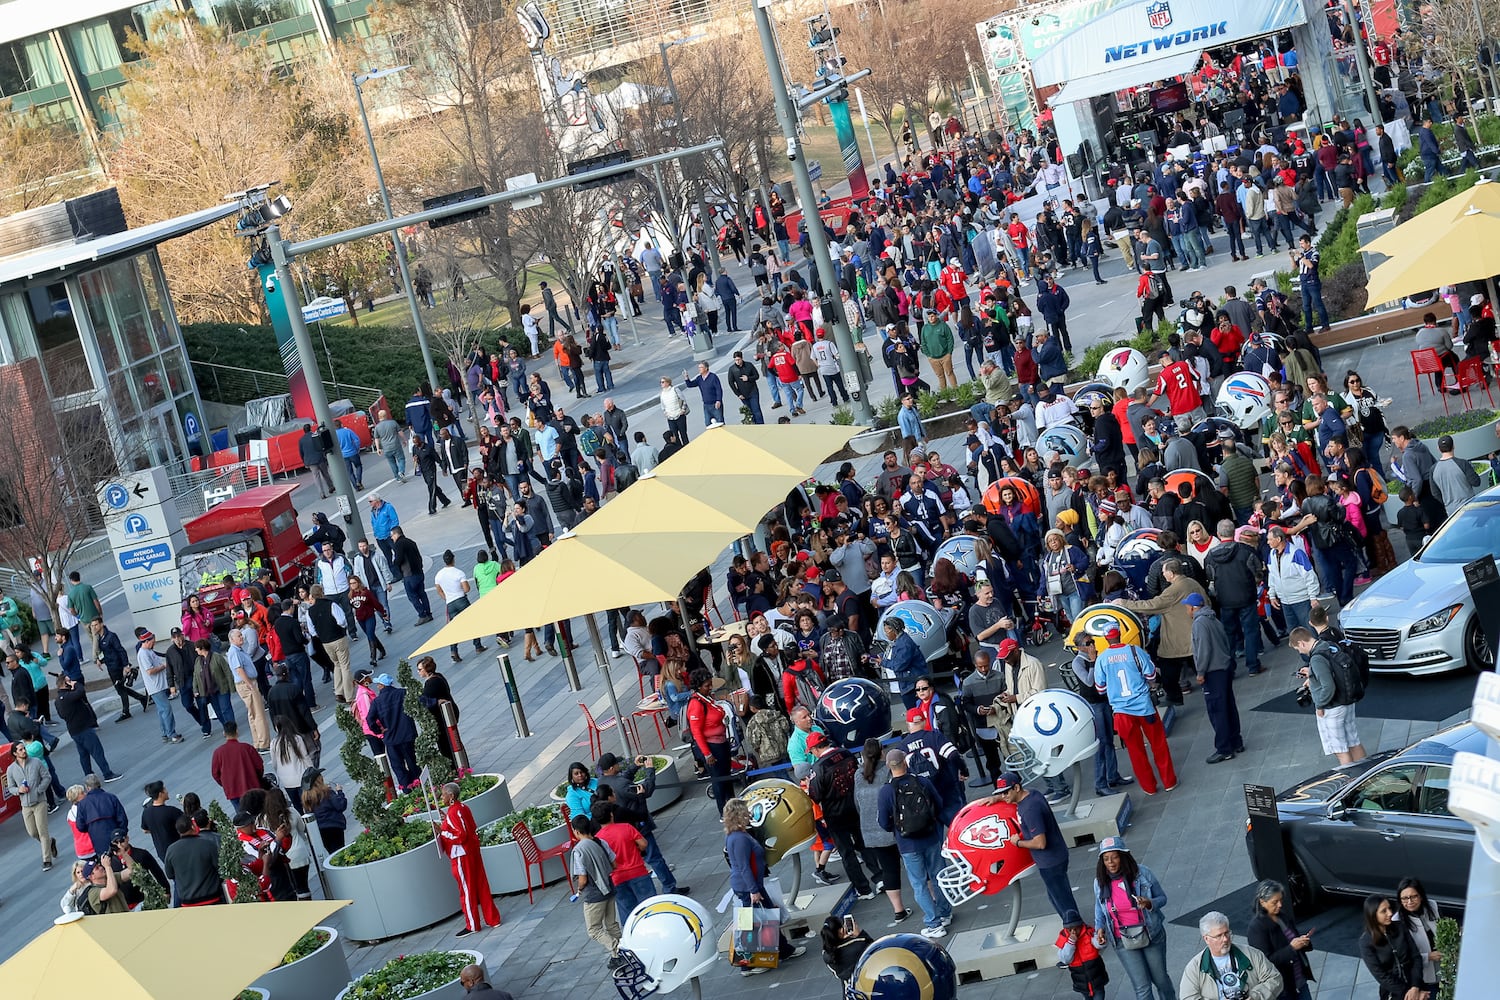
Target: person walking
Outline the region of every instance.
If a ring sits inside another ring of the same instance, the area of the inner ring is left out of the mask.
[[[1233,942],[1228,918],[1220,911],[1210,911],[1199,919],[1199,930],[1206,947],[1187,961],[1179,985],[1180,1000],[1276,1000],[1283,986],[1280,974],[1264,953],[1249,944],[1238,945]]]
[[[57,701],[57,710],[73,740],[78,755],[81,773],[85,775],[92,773],[101,774],[107,782],[116,780],[122,776],[111,769],[98,733],[98,719],[87,697],[84,684],[65,674],[59,678],[59,691]]]
[[[879,790],[877,821],[882,830],[893,834],[917,903],[923,912],[924,924],[921,934],[929,938],[943,938],[951,921],[952,906],[939,885],[939,876],[946,863],[941,851],[946,830],[940,819],[942,800],[935,786],[925,777],[908,773],[906,754],[902,748],[894,747],[886,752],[885,761],[891,779]]]
[[[733,363],[728,370],[729,383],[731,390],[743,406],[749,409],[752,423],[763,424],[764,420],[760,397],[759,384],[760,374],[755,364],[746,362],[743,351],[735,351],[733,357]]]
[[[1204,690],[1205,707],[1214,735],[1214,752],[1206,762],[1213,764],[1233,759],[1236,754],[1244,752],[1244,745],[1233,687],[1233,662],[1225,629],[1201,593],[1191,593],[1180,600],[1192,613],[1191,647],[1198,683]]]
[[[726,712],[712,696],[713,673],[701,667],[693,670],[687,680],[692,693],[686,704],[685,720],[691,738],[708,769],[711,783],[710,792],[720,813],[731,796],[730,747]]]
[[[1313,980],[1312,970],[1306,954],[1312,949],[1312,931],[1302,932],[1298,929],[1284,886],[1279,882],[1267,879],[1256,884],[1254,913],[1246,935],[1249,944],[1262,952],[1276,968],[1281,978],[1281,991],[1273,995],[1276,1000],[1311,1000],[1310,984]]]
[[[1317,720],[1317,729],[1325,753],[1334,755],[1341,766],[1367,757],[1358,730],[1355,705],[1363,696],[1363,686],[1351,657],[1334,643],[1321,640],[1308,628],[1296,628],[1289,634],[1288,643],[1308,661],[1298,672],[1304,679],[1303,687],[1311,696]]]
[[[1261,671],[1260,657],[1261,647],[1258,602],[1259,587],[1266,577],[1265,567],[1256,549],[1259,539],[1258,530],[1247,526],[1236,530],[1231,520],[1220,520],[1216,534],[1222,543],[1208,551],[1205,561],[1205,568],[1219,608],[1218,614],[1230,641],[1231,671],[1236,657],[1243,647],[1248,676],[1257,676]]]
[[[438,480],[438,454],[434,446],[429,444],[426,439],[413,435],[412,444],[412,453],[413,461],[427,488],[428,512],[430,516],[436,515],[439,503],[445,510],[452,502],[442,490]]]
[[[176,732],[175,719],[171,707],[171,698],[176,692],[171,686],[170,672],[165,657],[155,651],[156,637],[149,629],[138,627],[135,633],[139,646],[137,650],[137,662],[146,692],[156,707],[162,736],[162,743],[181,743],[184,738]]]
[[[544,308],[548,322],[548,339],[556,340],[556,326],[560,324],[571,334],[574,332],[571,323],[560,313],[555,294],[546,281],[541,281],[539,285]]]
[[[764,882],[768,866],[765,846],[750,832],[751,814],[749,806],[742,798],[732,798],[725,803],[721,820],[725,833],[724,852],[730,868],[730,888],[740,907],[766,907],[774,904]],[[778,933],[779,961],[783,962],[806,953],[806,946],[793,946],[784,933]],[[763,967],[742,967],[741,975],[748,976],[769,971]]]
[[[302,435],[298,439],[299,456],[303,464],[313,475],[314,481],[318,484],[320,499],[324,499],[335,490],[327,464],[327,455],[319,438],[314,432],[313,423],[304,423]]]
[[[414,541],[407,537],[403,529],[398,525],[392,529],[391,537],[392,547],[391,557],[392,567],[400,577],[409,602],[418,616],[417,626],[429,624],[433,621],[430,605],[425,590],[425,565],[421,554]]]
[[[1056,273],[1048,274],[1037,294],[1037,313],[1041,315],[1053,336],[1058,339],[1064,350],[1071,352],[1073,348],[1067,326],[1066,313],[1071,303],[1066,290],[1059,284]]]
[[[446,622],[450,622],[470,606],[471,585],[467,573],[456,566],[456,554],[449,548],[443,552],[443,567],[434,575],[434,582],[439,598],[444,602]],[[453,662],[461,662],[458,646],[450,643],[450,656]],[[475,653],[484,652],[487,648],[477,636],[472,642]]]
[[[211,758],[210,767],[211,777],[220,787],[234,811],[238,811],[240,800],[248,790],[260,788],[264,769],[264,763],[255,748],[238,740],[238,726],[233,720],[222,726],[223,742],[215,750]]]
[[[1169,899],[1153,870],[1136,862],[1123,837],[1111,836],[1101,842],[1093,886],[1095,941],[1097,948],[1111,943],[1133,986],[1137,1000],[1155,1000],[1177,1000],[1177,993],[1166,963],[1166,924],[1163,909]]]
[[[501,918],[493,900],[481,854],[478,832],[472,811],[459,798],[459,786],[455,781],[443,784],[441,794],[442,822],[433,824],[440,847],[449,859],[453,876],[458,885],[465,926],[453,936],[460,938],[468,936],[481,929],[481,920],[490,927],[500,926]]]
[[[37,742],[28,743],[18,740],[11,745],[13,759],[7,768],[5,777],[9,795],[18,799],[27,835],[40,843],[42,858],[42,871],[51,871],[57,852],[57,845],[48,828],[48,808],[47,790],[52,780],[40,753],[41,745]]]
[[[892,908],[892,918],[888,926],[894,929],[908,919],[910,912],[904,905],[901,890],[902,861],[894,833],[883,829],[879,823],[879,797],[892,776],[884,761],[884,752],[878,738],[866,739],[859,758],[860,766],[855,776],[855,803],[860,819],[860,828],[865,848],[865,857],[875,880],[879,882]],[[817,870],[814,877],[821,885],[834,885],[839,879],[824,867]],[[804,713],[807,726],[811,727],[811,718]]]
[[[597,801],[593,806],[590,822],[595,825],[591,832],[613,857],[614,865],[610,875],[612,884],[617,923],[624,924],[637,904],[656,894],[655,884],[643,856],[647,842],[640,830],[627,821],[620,803],[616,801]]]
[[[228,663],[224,655],[213,651],[211,642],[205,638],[195,642],[195,658],[192,686],[193,695],[198,704],[201,715],[202,739],[207,740],[211,738],[211,727],[209,723],[210,708],[222,724],[234,721],[230,692],[234,682]]]
[[[350,645],[347,629],[354,624],[352,614],[346,615],[344,607],[326,597],[320,584],[314,584],[309,590],[310,603],[307,608],[309,621],[314,635],[332,664],[332,679],[337,701],[342,704],[352,703],[355,694],[350,665]]]
[[[865,900],[874,898],[875,892],[861,864],[864,848],[855,796],[856,773],[859,768],[858,759],[848,750],[834,745],[827,735],[820,731],[814,731],[807,738],[807,748],[818,757],[807,782],[807,790],[810,797],[822,810],[824,823],[840,855],[845,873],[859,898]]]
[[[687,403],[673,383],[670,377],[664,376],[660,379],[660,407],[670,430],[674,432],[679,443],[686,443],[688,439],[687,416],[690,411]]]
[[[569,856],[569,869],[575,891],[582,903],[586,933],[609,953],[608,968],[612,970],[620,964],[618,947],[621,936],[621,926],[613,902],[615,889],[612,877],[615,867],[610,851],[598,838],[599,826],[586,814],[575,812],[570,822],[576,840]]]
[[[106,627],[101,617],[90,623],[90,630],[94,644],[94,661],[104,668],[120,700],[121,712],[114,722],[118,723],[131,719],[130,698],[139,701],[143,713],[148,703],[146,696],[128,685],[126,678],[131,666],[130,659],[117,635]]]
[[[1093,677],[1096,690],[1107,696],[1114,715],[1115,729],[1130,758],[1134,775],[1145,795],[1152,796],[1161,788],[1170,791],[1177,787],[1178,781],[1163,725],[1150,695],[1150,683],[1156,679],[1157,671],[1151,656],[1137,646],[1123,644],[1118,627],[1109,627],[1105,636],[1106,648],[1100,651],[1095,663]],[[1152,751],[1148,757],[1146,749],[1148,742]],[[1158,772],[1152,771],[1153,758]]]

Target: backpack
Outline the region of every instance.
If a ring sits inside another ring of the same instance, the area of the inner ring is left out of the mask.
[[[1334,643],[1340,651],[1349,657],[1355,666],[1358,676],[1361,697],[1369,685],[1371,672],[1369,655],[1365,648],[1347,637],[1343,632],[1336,627],[1332,627],[1329,631],[1334,637]]]
[[[1370,490],[1370,499],[1372,504],[1377,506],[1385,504],[1390,499],[1383,478],[1374,468],[1368,467],[1364,471],[1368,473],[1371,485]]]
[[[261,637],[261,641],[271,662],[283,662],[285,657],[280,638],[273,624],[263,630],[265,634]]]
[[[1350,644],[1346,641],[1331,641],[1326,644],[1325,655],[1329,663],[1336,691],[1332,704],[1338,706],[1355,704],[1363,698],[1365,691],[1365,682],[1349,648]]]
[[[790,670],[794,676],[794,681],[797,704],[811,711],[817,706],[821,697],[822,689],[817,675],[806,661],[800,661],[803,665]]]
[[[894,795],[894,825],[897,833],[906,838],[924,837],[931,833],[936,823],[936,813],[932,799],[916,778],[909,774],[891,782]]]

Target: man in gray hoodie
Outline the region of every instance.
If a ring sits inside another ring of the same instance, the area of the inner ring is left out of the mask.
[[[1207,763],[1213,764],[1229,760],[1245,750],[1233,688],[1232,664],[1228,638],[1224,626],[1209,607],[1203,595],[1195,592],[1184,597],[1180,603],[1189,607],[1192,613],[1192,649],[1198,684],[1203,688],[1205,709],[1214,733],[1215,752],[1207,759]]]

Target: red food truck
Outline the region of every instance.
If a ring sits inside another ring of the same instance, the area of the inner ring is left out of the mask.
[[[314,582],[316,555],[303,538],[292,499],[296,485],[254,487],[225,500],[183,525],[189,544],[177,552],[184,597],[197,593],[205,606],[215,613],[215,630],[222,633],[228,629],[234,589],[252,584],[262,567],[269,568],[272,588],[283,597],[294,593],[299,582]]]

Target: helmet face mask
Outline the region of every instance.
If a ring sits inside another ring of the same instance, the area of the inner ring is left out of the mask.
[[[1099,749],[1091,708],[1078,694],[1062,689],[1046,689],[1032,696],[1017,707],[1009,739],[1016,750],[1006,759],[1006,767],[1018,771],[1025,780],[1063,775],[1074,764],[1093,755]]]
[[[938,875],[939,888],[953,906],[980,895],[992,895],[1000,892],[1016,878],[1035,866],[1030,852],[1014,844],[1012,838],[1019,833],[1015,807],[1004,802],[990,804],[981,800],[968,804],[950,823],[941,853],[950,863]]]
[[[614,973],[615,985],[623,1000],[641,1000],[656,993],[670,993],[707,971],[714,964],[716,944],[712,937],[712,919],[702,905],[688,897],[675,894],[663,894],[646,899],[630,913],[622,930],[618,954],[628,957]]]

